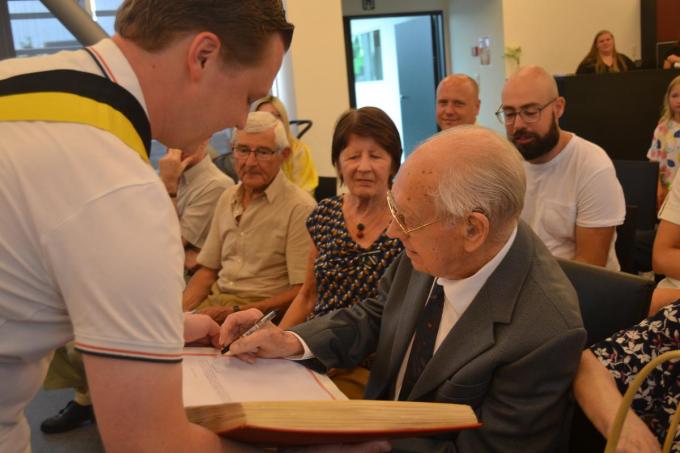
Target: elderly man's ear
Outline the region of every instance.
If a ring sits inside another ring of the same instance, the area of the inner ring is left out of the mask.
[[[291,148],[289,147],[285,147],[281,152],[281,154],[283,158],[283,160],[287,160],[290,157],[291,153]]]
[[[466,217],[463,229],[465,250],[469,253],[475,252],[477,250],[485,243],[488,237],[490,225],[488,218],[484,214],[477,212],[472,212]]]

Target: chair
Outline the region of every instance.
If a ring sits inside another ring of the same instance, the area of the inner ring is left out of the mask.
[[[576,290],[589,345],[603,340],[620,330],[634,325],[646,317],[649,309],[654,283],[650,281],[634,275],[612,271],[599,267],[573,261],[558,259],[559,264]],[[573,415],[569,445],[569,451],[576,452],[604,451],[605,440],[581,411],[580,407],[576,407]]]
[[[299,140],[305,134],[306,134],[313,125],[313,120],[290,120],[289,123],[292,126],[297,126],[298,131],[296,136]]]
[[[613,163],[617,173],[617,177],[623,189],[625,199],[627,205],[634,205],[638,207],[637,216],[637,230],[653,230],[655,226],[657,218],[656,201],[656,194],[658,181],[659,167],[658,162],[623,160],[614,159]]]
[[[626,216],[623,224],[616,227],[616,235],[615,248],[619,263],[622,271],[627,273],[636,274],[635,263],[635,246],[637,218],[637,205],[626,205]]]
[[[637,276],[624,273],[611,271],[604,268],[574,261],[559,259],[559,264],[576,290],[589,345],[602,341],[621,329],[630,327],[647,317],[653,291],[655,287],[654,282]]]
[[[633,398],[648,375],[656,369],[656,367],[666,361],[680,359],[680,350],[668,351],[656,357],[644,366],[629,385],[620,404],[611,429],[611,433],[606,446],[605,453],[614,453],[618,442],[624,421],[632,403]],[[666,453],[670,452],[677,428],[680,415],[680,410],[677,409],[671,420],[662,451]]]
[[[232,178],[235,183],[238,183],[239,179],[236,171],[233,164],[233,157],[232,152],[230,149],[227,153],[219,155],[213,159],[213,162],[220,170],[231,178]]]
[[[317,202],[321,201],[323,199],[331,197],[337,194],[337,177],[327,177],[319,176],[319,183],[315,191],[314,195]]]

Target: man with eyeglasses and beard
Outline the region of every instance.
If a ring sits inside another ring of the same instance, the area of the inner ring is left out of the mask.
[[[232,146],[236,171],[240,182],[224,192],[218,201],[208,235],[197,259],[200,266],[189,282],[183,296],[183,308],[210,316],[220,324],[231,313],[247,308],[256,308],[265,313],[277,309],[285,309],[296,296],[304,280],[310,240],[305,222],[316,203],[308,193],[289,182],[280,168],[291,151],[283,125],[269,112],[250,112],[243,129],[237,128],[232,138]]]
[[[524,156],[527,181],[527,190],[521,218],[529,224],[555,256],[584,262],[617,270],[621,269],[614,248],[616,226],[622,224],[625,218],[625,199],[611,160],[602,148],[572,133],[561,130],[557,122],[565,110],[565,99],[559,96],[555,80],[541,67],[529,66],[521,69],[506,81],[502,94],[502,105],[495,114],[505,126],[508,138]]]

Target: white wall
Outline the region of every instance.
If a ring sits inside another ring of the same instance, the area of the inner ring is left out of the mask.
[[[502,0],[451,0],[449,8],[449,33],[452,38],[449,44],[451,54],[452,68],[451,72],[467,74],[477,80],[480,86],[481,109],[478,118],[478,124],[504,133],[504,128],[495,118],[494,113],[500,104],[500,95],[505,78],[504,45],[502,7]],[[491,40],[491,65],[481,65],[479,57],[471,57],[471,47],[478,45],[478,39],[483,36],[489,36]]]
[[[589,50],[595,35],[599,30],[608,29],[615,35],[617,50],[635,60],[640,58],[640,0],[503,0],[503,24],[506,45],[514,47],[518,45],[522,47],[521,65],[537,64],[554,74],[574,73],[579,63]],[[509,66],[509,70],[515,69]]]
[[[348,85],[345,58],[343,25],[341,0],[286,0],[287,19],[296,26],[295,33],[289,54],[291,64],[286,75],[288,81],[287,85],[293,87],[294,106],[289,94],[281,95],[299,119],[313,119],[314,125],[304,137],[304,141],[310,146],[316,168],[321,176],[336,176],[331,161],[331,140],[336,118],[349,107]]]

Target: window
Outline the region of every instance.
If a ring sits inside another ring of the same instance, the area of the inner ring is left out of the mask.
[[[372,31],[352,36],[353,59],[355,82],[375,81],[383,79],[383,75],[382,54],[380,42],[380,30]]]
[[[17,56],[28,56],[32,55],[54,53],[61,50],[77,48],[82,46],[77,40],[52,14],[39,0],[10,0],[7,2],[14,50]],[[122,0],[74,0],[92,16],[109,35],[113,34],[113,27],[116,11]]]

